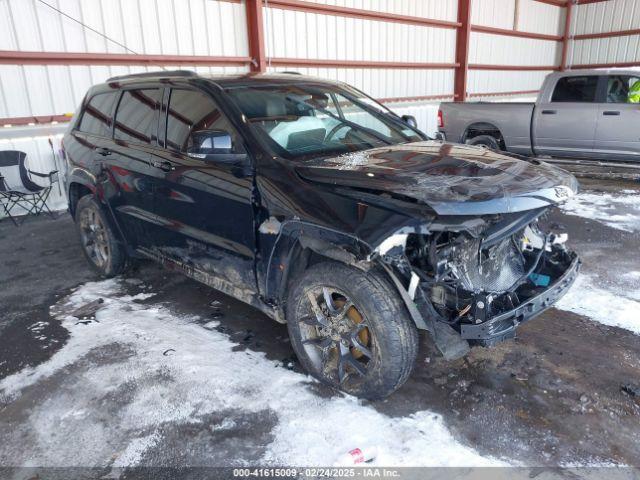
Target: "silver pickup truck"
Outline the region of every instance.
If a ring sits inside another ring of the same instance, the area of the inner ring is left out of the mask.
[[[640,106],[636,89],[640,88],[640,70],[609,69],[605,70],[586,70],[552,73],[545,78],[536,103],[487,103],[483,102],[461,103],[442,103],[438,115],[439,132],[448,141],[460,143],[477,144],[525,155],[603,159],[634,161],[640,160]]]

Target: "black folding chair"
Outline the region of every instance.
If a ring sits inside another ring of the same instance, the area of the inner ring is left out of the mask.
[[[33,171],[28,169],[25,164],[27,154],[20,151],[0,151],[0,202],[6,215],[18,226],[22,223],[11,211],[16,207],[22,207],[28,214],[39,214],[44,212],[54,218],[54,214],[49,208],[46,203],[50,194],[52,187],[58,180],[58,171],[54,170],[46,174]],[[48,179],[49,184],[45,186],[40,185],[31,180],[30,175]]]

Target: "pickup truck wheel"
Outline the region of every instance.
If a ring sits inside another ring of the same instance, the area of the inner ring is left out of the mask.
[[[86,195],[78,201],[75,212],[75,221],[83,252],[91,267],[99,274],[104,277],[110,277],[123,273],[127,265],[127,257],[123,247],[117,240],[102,209],[92,195]]]
[[[308,372],[321,381],[356,396],[373,400],[384,398],[392,393],[406,381],[412,371],[418,348],[418,333],[397,293],[379,272],[371,271],[367,273],[335,262],[327,262],[314,265],[295,280],[295,285],[290,291],[287,304],[287,320],[291,342],[301,364]]]
[[[482,145],[487,147],[493,150],[500,151],[501,149],[497,139],[489,135],[480,135],[466,141],[466,143],[470,145]]]

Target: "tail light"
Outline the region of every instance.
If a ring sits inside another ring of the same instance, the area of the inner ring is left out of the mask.
[[[444,122],[442,110],[439,109],[438,112],[437,116],[437,120],[438,128],[444,128]]]

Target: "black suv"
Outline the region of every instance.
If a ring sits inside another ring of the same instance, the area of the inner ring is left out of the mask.
[[[565,234],[547,232],[537,223],[549,208],[575,194],[578,184],[571,175],[546,164],[481,148],[433,141],[416,129],[413,117],[399,117],[352,86],[294,74],[203,77],[191,72],[179,71],[117,77],[90,89],[62,142],[69,167],[66,178],[70,208],[89,263],[106,277],[122,273],[132,258],[151,258],[256,307],[274,319],[287,324],[294,349],[302,365],[315,377],[354,395],[372,399],[385,397],[403,384],[412,370],[418,347],[418,329],[427,330],[446,359],[465,355],[470,344],[489,345],[513,336],[517,325],[546,309],[568,289],[578,272],[578,257],[564,247]]]

